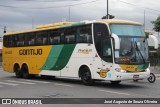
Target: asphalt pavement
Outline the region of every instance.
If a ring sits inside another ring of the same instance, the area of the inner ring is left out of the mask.
[[[118,85],[113,85],[108,81],[102,81],[97,82],[92,86],[87,86],[83,85],[79,79],[71,79],[57,78],[43,79],[39,77],[37,77],[33,79],[22,79],[16,78],[14,74],[12,73],[3,72],[3,71],[0,67],[0,98],[160,98],[160,78],[158,77],[155,83],[150,83],[146,80],[148,79],[140,80],[138,82],[134,82],[130,80],[128,81],[123,81]],[[91,104],[87,105],[83,104],[72,105],[74,104],[59,104],[57,105],[11,105],[11,107],[54,107],[76,107],[74,106],[79,107],[83,106],[90,107],[102,107],[111,106],[128,107],[128,105],[118,105],[110,104],[105,105]],[[141,107],[160,106],[158,105],[148,105],[144,104],[146,105],[141,105]],[[129,105],[130,106],[136,106],[134,103],[133,105]],[[0,107],[4,107],[1,104]]]

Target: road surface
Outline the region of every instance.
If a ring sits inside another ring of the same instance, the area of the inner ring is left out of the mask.
[[[80,80],[70,79],[54,78],[56,79],[43,79],[39,77],[37,77],[33,79],[20,79],[16,78],[14,74],[10,73],[3,72],[2,68],[0,68],[0,97],[3,98],[160,98],[160,80],[158,77],[155,83],[150,83],[146,80],[141,80],[137,82],[129,81],[123,81],[119,84],[121,85],[113,86],[110,82],[106,81],[100,82],[96,82],[95,85],[91,86],[86,86],[82,84]],[[66,107],[79,107],[83,106],[92,107],[105,107],[108,105],[90,105],[92,104],[86,105],[70,105],[68,104],[62,105],[58,104],[60,105],[40,105],[42,106],[36,105],[13,105],[10,107],[22,107],[20,106],[29,107],[45,107],[43,106],[50,107],[54,107],[52,106],[59,107],[61,106]],[[151,105],[141,105],[141,107],[150,107]],[[122,107],[126,106],[127,107],[127,105],[117,105],[118,107]],[[158,107],[160,105],[152,105]],[[129,105],[134,107],[136,105]],[[0,107],[2,106],[1,104]]]

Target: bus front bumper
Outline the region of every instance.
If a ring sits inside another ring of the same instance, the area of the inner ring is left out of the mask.
[[[145,72],[131,73],[121,73],[117,72],[115,75],[114,79],[115,81],[120,80],[134,80],[138,79],[136,80],[141,79],[145,79],[149,77],[150,75],[150,71],[149,70]]]

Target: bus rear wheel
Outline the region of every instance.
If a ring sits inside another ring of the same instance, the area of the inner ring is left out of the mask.
[[[22,68],[22,72],[23,78],[28,79],[31,77],[29,73],[28,66],[27,65],[23,65]]]
[[[20,66],[19,65],[15,65],[14,68],[15,76],[18,78],[22,78],[22,71],[21,73]]]
[[[83,84],[88,85],[93,85],[94,82],[91,76],[91,74],[89,68],[86,67],[82,69],[81,80],[83,83]]]

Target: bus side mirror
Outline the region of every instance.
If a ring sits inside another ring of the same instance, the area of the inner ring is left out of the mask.
[[[115,45],[114,43],[115,46],[115,50],[119,50],[120,48],[120,41],[119,37],[115,34],[112,33],[112,37],[114,40]]]
[[[156,36],[152,35],[149,35],[147,39],[148,43],[148,46],[152,48],[152,49],[155,48],[153,49],[158,49],[158,38],[157,40]]]
[[[146,35],[147,40],[149,37],[149,35]]]

